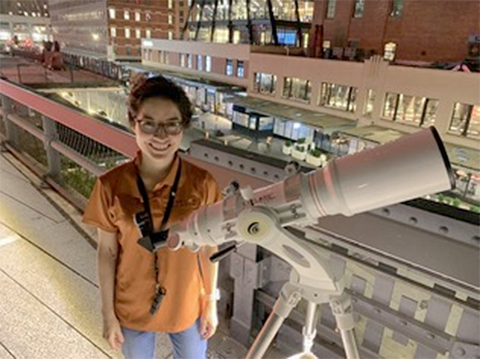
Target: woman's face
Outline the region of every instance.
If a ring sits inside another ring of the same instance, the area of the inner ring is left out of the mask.
[[[134,129],[137,144],[143,155],[147,156],[151,159],[157,161],[168,161],[173,160],[175,153],[179,149],[183,135],[182,117],[177,105],[169,99],[159,98],[148,98],[141,104],[135,122]]]

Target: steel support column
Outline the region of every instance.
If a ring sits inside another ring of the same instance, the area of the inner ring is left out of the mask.
[[[276,25],[276,21],[275,16],[273,10],[273,6],[271,0],[267,0],[268,9],[270,22],[271,24],[271,29],[272,37],[274,45],[278,45],[278,38]]]
[[[303,47],[303,39],[301,23],[300,19],[299,10],[298,0],[294,0],[295,8],[296,22],[297,30],[298,46],[301,47]]]

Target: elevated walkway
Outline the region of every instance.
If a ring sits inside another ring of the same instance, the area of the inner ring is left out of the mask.
[[[96,271],[96,257],[93,229],[80,224],[81,214],[54,191],[47,186],[7,151],[0,154],[0,354],[1,359],[42,359],[65,358],[73,359],[122,358],[121,353],[111,351],[102,336],[102,322],[100,312],[100,301]],[[222,317],[219,330],[209,343],[209,358],[241,358],[247,350],[229,338],[226,321]],[[157,358],[172,358],[172,352],[168,336],[160,334],[157,340]]]

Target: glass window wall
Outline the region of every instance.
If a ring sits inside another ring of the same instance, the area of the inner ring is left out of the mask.
[[[438,100],[393,93],[387,93],[385,99],[382,115],[383,118],[388,120],[401,122],[407,124],[412,124],[416,126],[428,127],[434,125],[436,117],[436,113],[438,105]]]
[[[455,134],[476,139],[480,139],[480,105],[472,105],[468,104],[456,103],[453,112],[449,128],[449,132]]]
[[[261,93],[268,94],[274,94],[276,85],[277,76],[275,75],[264,73],[255,73],[254,82],[254,91]]]
[[[319,102],[321,106],[334,108],[335,109],[351,112],[354,112],[356,108],[356,98],[358,89],[354,87],[347,86],[329,83],[322,83],[321,89],[320,100]]]
[[[311,95],[311,85],[310,81],[296,78],[287,78],[289,77],[285,78],[284,77],[283,97],[290,99],[303,101],[309,103]]]

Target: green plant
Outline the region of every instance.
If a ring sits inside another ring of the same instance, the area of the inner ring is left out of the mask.
[[[291,140],[287,140],[286,142],[285,140],[285,146],[287,147],[291,147],[293,143],[292,142]]]
[[[300,146],[295,149],[300,152],[305,152],[306,151],[305,147],[301,146]]]
[[[321,154],[321,151],[318,149],[314,149],[310,151],[310,154],[313,156],[317,158],[320,158]]]
[[[462,203],[462,202],[459,198],[455,198],[453,201],[453,206],[458,207],[460,207]]]
[[[469,209],[472,212],[476,213],[480,213],[480,208],[479,206],[471,205]]]
[[[306,142],[306,138],[300,138],[297,140],[297,144],[305,144]]]

